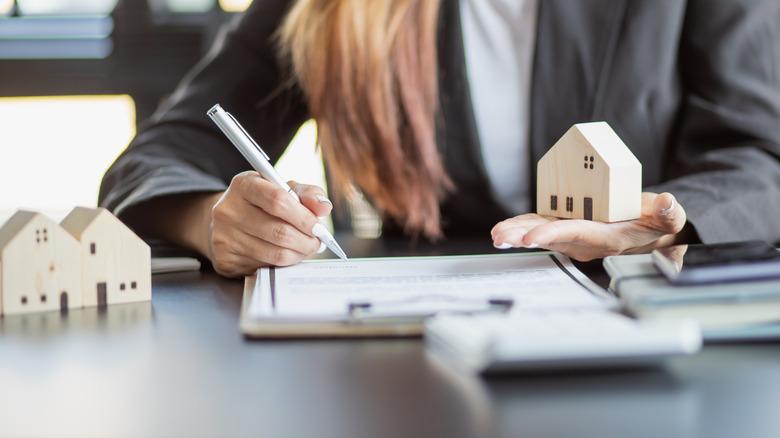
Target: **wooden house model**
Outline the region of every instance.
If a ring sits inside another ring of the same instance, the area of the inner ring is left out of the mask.
[[[577,123],[566,132],[538,162],[537,173],[537,213],[541,215],[612,222],[634,219],[641,215],[641,164],[619,137],[606,122]]]
[[[116,217],[104,208],[93,208],[77,207],[59,224],[80,242],[80,255],[82,266],[83,301],[85,306],[103,306],[111,304],[145,301],[151,300],[151,251],[149,246]]]
[[[82,307],[82,286],[80,248],[78,240],[52,220],[43,214],[29,211],[18,211],[0,229],[0,313],[6,315],[68,309]]]

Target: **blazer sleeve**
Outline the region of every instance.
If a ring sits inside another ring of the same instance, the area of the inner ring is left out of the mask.
[[[668,191],[674,193],[686,210],[689,220],[703,242],[756,239],[780,242],[780,3],[776,0],[690,0],[688,5],[678,54],[685,94],[667,160],[665,182],[646,189],[653,191]]]
[[[121,218],[123,213],[134,206],[159,196],[195,192],[212,192],[225,190],[236,173],[251,169],[249,165],[205,113],[217,102],[239,120],[245,128],[264,148],[274,163],[278,159],[308,114],[298,89],[288,86],[276,55],[274,34],[289,6],[290,1],[270,0],[255,0],[247,11],[223,28],[210,51],[185,77],[175,91],[139,129],[139,133],[107,171],[101,183],[98,202]]]

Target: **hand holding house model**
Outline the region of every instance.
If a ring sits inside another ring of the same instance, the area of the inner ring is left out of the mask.
[[[58,310],[151,300],[151,248],[107,209],[77,207],[59,224],[42,214],[28,211],[19,211],[0,228],[0,314],[6,315]]]
[[[577,123],[566,132],[538,162],[537,173],[537,214],[557,217],[612,222],[635,219],[641,216],[642,167],[639,161],[606,122]]]

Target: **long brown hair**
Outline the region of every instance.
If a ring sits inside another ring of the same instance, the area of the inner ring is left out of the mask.
[[[436,40],[440,0],[296,0],[279,31],[280,54],[289,64],[293,78],[304,92],[312,116],[317,123],[319,144],[337,192],[344,194],[356,186],[368,196],[382,215],[388,216],[404,226],[407,232],[433,238],[441,236],[439,203],[453,186],[445,171],[436,144],[435,124],[438,113],[438,94]]]

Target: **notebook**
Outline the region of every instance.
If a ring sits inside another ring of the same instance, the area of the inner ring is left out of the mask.
[[[666,319],[695,318],[701,325],[705,341],[767,339],[780,338],[780,279],[685,286],[671,284],[654,266],[650,254],[607,256],[602,263],[610,278],[610,287],[619,297],[622,306],[626,312],[641,319]]]

